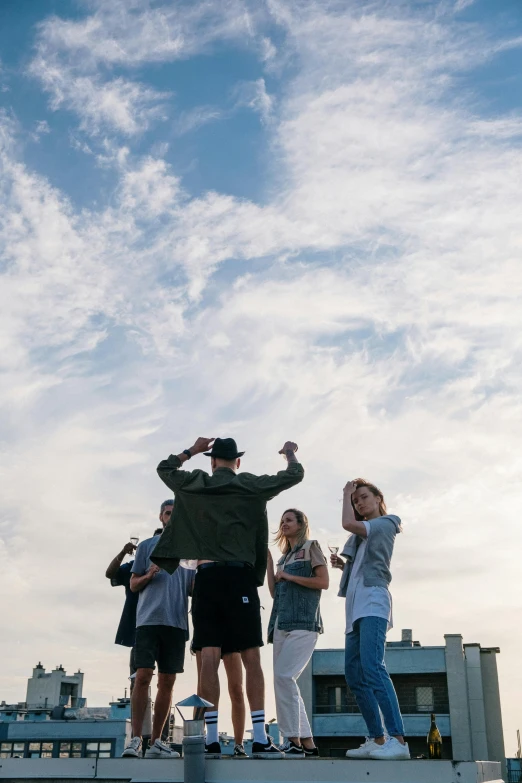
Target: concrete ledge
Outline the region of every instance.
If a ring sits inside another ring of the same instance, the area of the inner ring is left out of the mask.
[[[272,760],[261,760],[224,758],[206,761],[206,783],[502,783],[500,762],[462,762],[417,760],[392,762],[358,761],[340,759]],[[96,780],[102,783],[125,781],[132,783],[183,783],[183,760],[93,759],[1,759],[0,764],[0,780],[29,781],[46,780],[47,782],[69,780],[79,783]]]

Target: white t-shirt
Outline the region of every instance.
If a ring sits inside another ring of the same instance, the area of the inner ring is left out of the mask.
[[[367,544],[367,539],[364,539],[359,546],[357,552],[350,576],[346,597],[346,634],[352,632],[355,621],[363,617],[374,616],[383,618],[388,621],[387,631],[393,627],[392,606],[392,598],[388,588],[378,586],[368,587],[364,585],[361,567]],[[368,537],[370,533],[371,522],[364,521]]]

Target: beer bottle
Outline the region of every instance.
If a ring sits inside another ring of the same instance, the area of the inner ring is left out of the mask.
[[[431,722],[430,729],[427,736],[428,750],[428,755],[429,759],[441,759],[442,755],[442,738],[439,730],[436,724],[434,712],[431,715]]]

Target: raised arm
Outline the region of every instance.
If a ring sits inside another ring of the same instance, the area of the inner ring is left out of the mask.
[[[105,575],[107,579],[113,579],[116,575],[121,564],[126,554],[132,554],[136,547],[132,542],[127,542],[124,546],[121,551],[111,562],[107,568]]]
[[[355,483],[351,481],[348,481],[344,488],[343,493],[342,518],[342,528],[363,538],[367,538],[367,531],[364,522],[356,519],[351,500],[352,496],[356,489]]]
[[[184,463],[193,456],[206,451],[210,448],[214,438],[207,438],[199,437],[189,449],[183,450],[179,455],[170,455],[167,459],[160,462],[157,468],[158,475],[165,484],[174,492],[182,486],[189,473],[180,469]]]
[[[295,453],[298,448],[297,444],[290,441],[286,441],[283,447],[277,452],[286,458],[288,464],[286,470],[283,470],[274,475],[264,475],[260,476],[255,479],[257,490],[264,496],[266,500],[270,500],[281,492],[301,482],[304,476],[304,470],[302,466],[298,461]]]

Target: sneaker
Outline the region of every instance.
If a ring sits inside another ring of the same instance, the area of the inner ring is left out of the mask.
[[[289,739],[287,739],[279,746],[279,750],[285,754],[285,758],[304,758],[305,754],[302,746],[296,744]]]
[[[205,745],[205,758],[214,759],[221,759],[221,747],[219,742],[213,742],[209,745]]]
[[[142,758],[142,741],[140,737],[132,737],[128,743],[125,747],[121,757],[127,757]]]
[[[302,748],[304,753],[305,758],[319,757],[319,750],[317,747],[311,748],[306,748],[303,744]]]
[[[346,757],[354,759],[367,759],[371,758],[370,753],[375,750],[383,746],[381,746],[376,743],[373,738],[366,737],[364,743],[360,747],[355,749],[351,749],[346,752]]]
[[[268,737],[268,742],[265,744],[258,742],[253,742],[252,747],[252,757],[259,759],[285,759],[285,753],[276,747],[273,742],[272,737]]]
[[[180,758],[180,754],[170,748],[170,746],[162,742],[157,738],[154,743],[146,750],[145,754],[145,758],[168,758],[172,759],[176,758]]]
[[[410,759],[409,747],[406,742],[403,746],[395,737],[391,737],[385,741],[385,743],[372,750],[369,757],[376,760],[403,760]]]
[[[234,748],[233,754],[232,754],[234,758],[248,758],[248,755],[247,755],[245,750],[243,744],[236,744]]]

